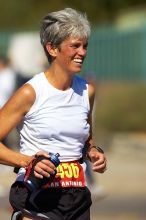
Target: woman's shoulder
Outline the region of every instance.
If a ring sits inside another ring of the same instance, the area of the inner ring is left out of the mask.
[[[43,73],[39,73],[37,74],[28,81],[21,87],[18,89],[16,93],[17,97],[23,97],[21,98],[26,101],[24,102],[31,106],[33,105],[36,99],[37,94],[38,92],[38,88],[39,90],[41,80]]]
[[[96,89],[94,84],[90,82],[88,84],[89,97],[94,97],[96,92]]]
[[[44,87],[40,85],[43,85],[43,73],[44,72],[40,73],[37,74],[28,81],[27,81],[25,85],[30,85],[33,89],[36,95],[36,96],[40,93],[40,89]]]
[[[44,76],[42,75],[44,75],[42,71],[41,73],[39,73],[33,76],[30,80],[25,83],[28,84],[33,84],[31,85],[38,83],[40,83]]]
[[[23,102],[29,106],[29,107],[32,106],[35,101],[36,95],[34,88],[29,84],[25,84],[16,92],[18,99],[19,97],[22,101],[23,99]]]

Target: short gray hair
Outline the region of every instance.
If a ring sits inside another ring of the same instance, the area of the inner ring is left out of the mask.
[[[59,48],[60,44],[66,39],[70,36],[73,37],[85,38],[88,39],[90,35],[90,25],[86,15],[71,8],[65,8],[64,10],[56,11],[57,12],[52,12],[46,15],[43,19],[40,31],[40,35],[41,43],[44,49],[48,59],[50,63],[51,61],[51,57],[47,51],[46,46],[46,45],[49,41],[54,47]]]

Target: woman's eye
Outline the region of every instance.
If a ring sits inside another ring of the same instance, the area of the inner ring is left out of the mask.
[[[75,45],[71,45],[71,47],[76,48],[80,47],[79,46],[78,44],[73,44]]]
[[[86,49],[87,49],[88,45],[89,44],[85,44],[83,48]]]
[[[75,48],[75,49],[80,47],[82,45],[78,44],[74,44],[70,46],[73,48]],[[82,46],[84,47],[82,48],[87,49],[88,45],[89,44],[85,44],[85,45]]]

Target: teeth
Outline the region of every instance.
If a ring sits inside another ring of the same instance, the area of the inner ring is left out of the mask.
[[[82,59],[76,58],[73,60],[78,63],[82,63]]]

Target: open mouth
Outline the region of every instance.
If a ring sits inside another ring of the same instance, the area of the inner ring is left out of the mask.
[[[82,64],[83,63],[83,59],[77,58],[76,59],[75,57],[74,62],[78,64]]]

